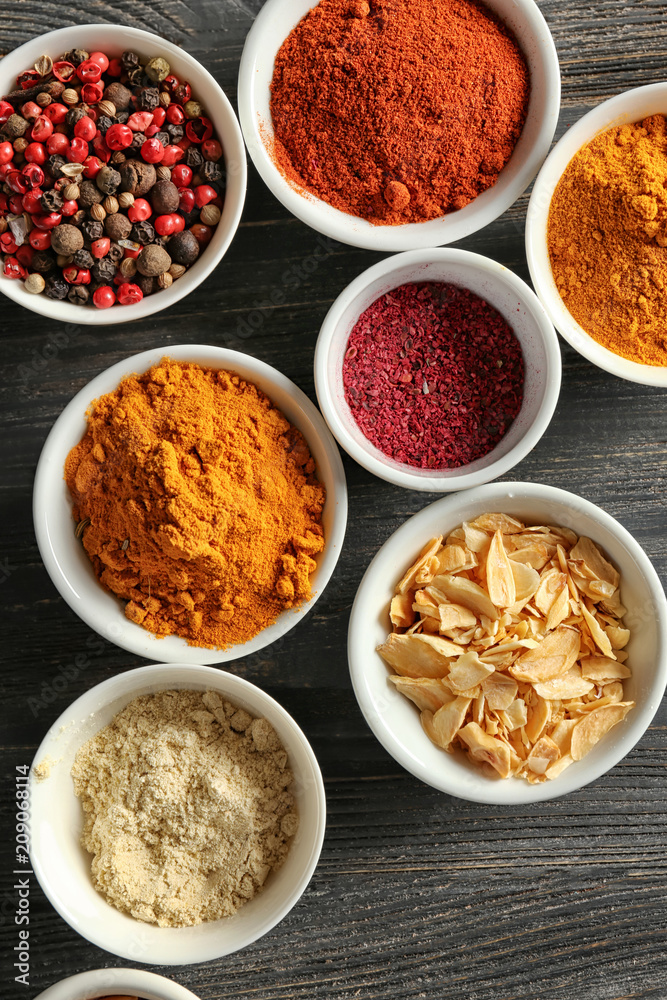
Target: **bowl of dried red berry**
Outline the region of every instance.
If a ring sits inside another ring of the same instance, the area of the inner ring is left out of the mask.
[[[83,324],[101,324],[139,320],[175,303],[197,287],[222,259],[238,227],[245,195],[246,165],[242,135],[230,103],[211,75],[191,56],[165,39],[134,28],[94,24],[63,28],[35,38],[3,58],[0,68],[0,291],[23,306],[52,319]]]
[[[554,412],[560,390],[561,360],[556,333],[536,295],[521,279],[496,261],[466,251],[445,248],[407,252],[385,259],[360,275],[336,299],[322,325],[315,352],[315,382],[320,408],[336,440],[360,465],[384,480],[410,489],[445,492],[481,485],[506,473],[530,452],[544,434]]]

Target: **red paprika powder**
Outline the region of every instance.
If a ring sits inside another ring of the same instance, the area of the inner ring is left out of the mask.
[[[471,0],[320,0],[285,40],[276,58],[271,89],[271,108],[276,162],[286,177],[336,208],[378,224],[398,224],[430,220],[462,207],[495,183],[511,155],[525,122],[529,93],[529,77],[526,61],[513,35],[485,6]]]
[[[351,333],[343,365],[343,381],[346,400],[359,427],[372,444],[397,462],[424,469],[458,468],[488,454],[500,441],[521,409],[525,369],[521,348],[512,330],[498,311],[471,291],[450,284],[425,282],[402,285],[378,299],[361,315]]]

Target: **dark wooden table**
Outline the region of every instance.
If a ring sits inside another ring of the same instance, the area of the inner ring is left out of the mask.
[[[582,791],[533,809],[484,807],[439,794],[407,774],[384,752],[364,723],[350,687],[345,646],[348,613],[364,568],[380,545],[404,520],[437,497],[391,487],[345,459],[351,501],[347,542],[336,573],[312,614],[279,645],[233,665],[237,672],[268,690],[294,715],[312,742],[325,775],[330,819],[320,864],[302,900],[284,921],[258,943],[217,963],[159,970],[192,989],[202,1000],[249,995],[255,998],[454,998],[466,1000],[611,1000],[667,997],[667,875],[666,712],[661,710],[636,749],[609,773]],[[140,665],[140,659],[108,643],[64,690],[54,691],[53,682],[85,647],[91,633],[59,597],[41,565],[31,521],[31,491],[36,460],[52,422],[76,391],[104,368],[139,350],[193,341],[240,348],[278,367],[313,397],[312,358],[318,328],[333,298],[378,255],[340,245],[314,272],[291,284],[285,305],[266,309],[264,326],[249,339],[239,335],[244,317],[279,288],[285,271],[313,254],[318,238],[277,203],[251,168],[245,213],[232,247],[216,272],[189,298],[143,323],[71,330],[65,346],[54,346],[54,335],[64,329],[2,299],[2,543],[0,561],[3,606],[1,931],[3,944],[2,997],[34,996],[67,974],[124,963],[84,941],[58,917],[33,879],[30,898],[31,986],[15,985],[12,952],[18,941],[13,867],[15,767],[29,763],[47,728],[71,701],[107,676]],[[634,533],[664,578],[667,571],[667,441],[665,392],[614,379],[562,344],[564,388],[552,425],[534,451],[507,477],[570,488],[603,507]],[[558,46],[563,78],[563,106],[557,136],[591,107],[625,89],[662,80],[667,62],[665,0],[538,1]],[[153,31],[183,45],[211,71],[233,101],[242,42],[263,0],[153,0],[59,4],[49,0],[0,0],[0,51],[5,52],[40,32],[86,20],[119,22]],[[526,195],[504,217],[460,245],[497,259],[528,279],[523,242]]]

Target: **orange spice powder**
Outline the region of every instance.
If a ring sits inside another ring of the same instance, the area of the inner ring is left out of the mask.
[[[180,635],[193,645],[218,648],[245,642],[274,622],[282,611],[308,599],[315,555],[325,547],[321,519],[326,492],[315,476],[315,464],[305,440],[261,390],[233,373],[165,359],[145,374],[126,377],[115,391],[96,400],[89,409],[87,433],[66,459],[65,478],[74,502],[74,518],[83,527],[83,544],[104,587],[126,602],[125,615],[158,636]]]
[[[614,127],[597,136],[574,156],[559,182],[552,199],[548,222],[548,247],[554,279],[567,309],[584,330],[603,346],[626,359],[648,365],[667,366],[667,128],[667,120],[661,113],[635,123]]]

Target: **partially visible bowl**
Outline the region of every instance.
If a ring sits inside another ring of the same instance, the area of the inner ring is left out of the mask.
[[[199,1000],[196,996],[184,987],[164,977],[143,970],[119,968],[109,968],[86,971],[60,981],[38,995],[37,1000],[95,1000],[104,998],[122,991],[130,996],[138,996],[143,1000]]]
[[[536,180],[527,210],[526,231],[526,255],[533,285],[552,322],[565,339],[575,350],[594,364],[613,375],[641,384],[667,387],[667,367],[642,364],[624,358],[601,345],[582,328],[569,312],[558,291],[550,264],[547,239],[548,216],[553,194],[570,161],[578,151],[600,133],[612,127],[638,121],[655,114],[665,114],[667,107],[667,81],[630,90],[606,101],[585,115],[566,132],[553,149]]]
[[[600,777],[629,753],[647,729],[660,704],[667,682],[667,601],[656,572],[640,545],[620,523],[594,504],[570,492],[541,484],[503,482],[484,486],[437,501],[406,521],[384,544],[371,563],[359,587],[351,614],[348,637],[348,658],[354,690],[365,719],[384,748],[408,771],[434,788],[463,799],[497,805],[527,805],[573,792]],[[416,708],[388,682],[389,670],[375,649],[391,630],[388,609],[398,580],[432,536],[446,535],[463,522],[489,512],[504,512],[529,524],[561,525],[598,543],[621,574],[620,597],[628,612],[624,620],[632,635],[627,648],[633,675],[624,684],[626,698],[636,701],[636,707],[585,756],[550,781],[533,785],[520,778],[494,779],[484,776],[462,751],[447,753],[435,746],[423,731]]]
[[[295,721],[276,701],[250,682],[215,668],[188,664],[156,664],[122,673],[98,685],[76,700],[52,726],[35,755],[35,766],[48,757],[53,761],[48,779],[30,778],[31,826],[31,863],[42,888],[59,915],[84,938],[118,956],[148,964],[180,965],[210,961],[239,950],[263,936],[292,909],[308,885],[320,855],[325,829],[326,800],[320,768],[310,745]],[[189,927],[170,928],[142,922],[113,908],[93,886],[90,873],[91,858],[79,843],[83,816],[70,773],[73,761],[80,747],[136,697],[162,689],[212,690],[256,717],[264,717],[273,725],[287,752],[294,779],[291,787],[297,803],[300,824],[283,867],[270,875],[263,890],[230,917]]]
[[[341,446],[363,467],[384,480],[406,488],[432,492],[458,490],[482,484],[504,474],[528,454],[541,438],[551,420],[560,392],[561,362],[557,336],[543,308],[530,288],[511,271],[489,258],[458,249],[436,249],[409,252],[385,259],[361,274],[336,299],[322,325],[315,350],[315,382],[320,407],[331,430]],[[525,368],[524,396],[521,410],[506,434],[491,452],[476,461],[456,469],[435,470],[415,468],[398,462],[384,454],[367,439],[356,422],[345,397],[342,370],[349,335],[361,313],[374,301],[392,289],[408,282],[448,282],[471,290],[497,309],[512,328],[522,348]]]
[[[557,53],[547,24],[534,0],[486,0],[486,4],[513,32],[527,60],[530,72],[531,93],[527,119],[513,154],[494,185],[462,209],[431,221],[397,226],[379,226],[336,209],[288,181],[277,166],[272,152],[273,136],[270,109],[270,88],[276,56],[285,38],[315,4],[314,0],[266,0],[247,37],[240,65],[238,99],[240,120],[249,153],[260,175],[277,199],[298,218],[314,229],[346,244],[385,252],[415,249],[451,243],[483,228],[509,208],[531,183],[548,151],[555,131],[560,109],[560,74]]]
[[[33,496],[33,515],[40,554],[53,583],[70,606],[88,625],[110,641],[148,659],[160,658],[168,662],[218,663],[254,653],[275,641],[300,622],[321,594],[335,568],[342,546],[347,522],[347,491],[344,471],[338,449],[318,410],[297,386],[275,369],[249,355],[211,346],[180,345],[147,351],[120,362],[97,376],[74,397],[57,419],[44,445],[37,468]],[[121,601],[103,588],[97,579],[87,554],[75,536],[71,498],[63,477],[66,455],[82,438],[86,429],[85,413],[92,401],[116,388],[123,377],[134,372],[144,372],[165,357],[216,368],[232,370],[257,385],[304,435],[316,463],[318,476],[326,488],[327,494],[322,520],[325,536],[325,549],[317,557],[317,568],[311,576],[312,594],[310,600],[281,614],[276,622],[242,645],[216,650],[188,645],[184,639],[174,635],[159,639],[125,617]]]
[[[15,88],[17,75],[34,64],[43,53],[55,59],[73,48],[102,51],[111,56],[118,56],[125,50],[134,49],[142,56],[162,55],[167,59],[174,73],[191,84],[193,96],[200,100],[213,124],[223,146],[226,175],[225,200],[221,218],[210,243],[184,275],[169,288],[155,293],[130,306],[115,305],[109,310],[100,310],[92,306],[77,306],[67,301],[58,301],[28,292],[21,281],[0,277],[0,291],[20,305],[51,320],[82,325],[108,325],[142,320],[176,303],[198,287],[220,262],[229,247],[238,227],[244,203],[247,179],[247,168],[242,133],[230,102],[210,73],[183,49],[159,36],[135,28],[114,24],[89,24],[66,27],[38,36],[0,59],[0,97]]]

